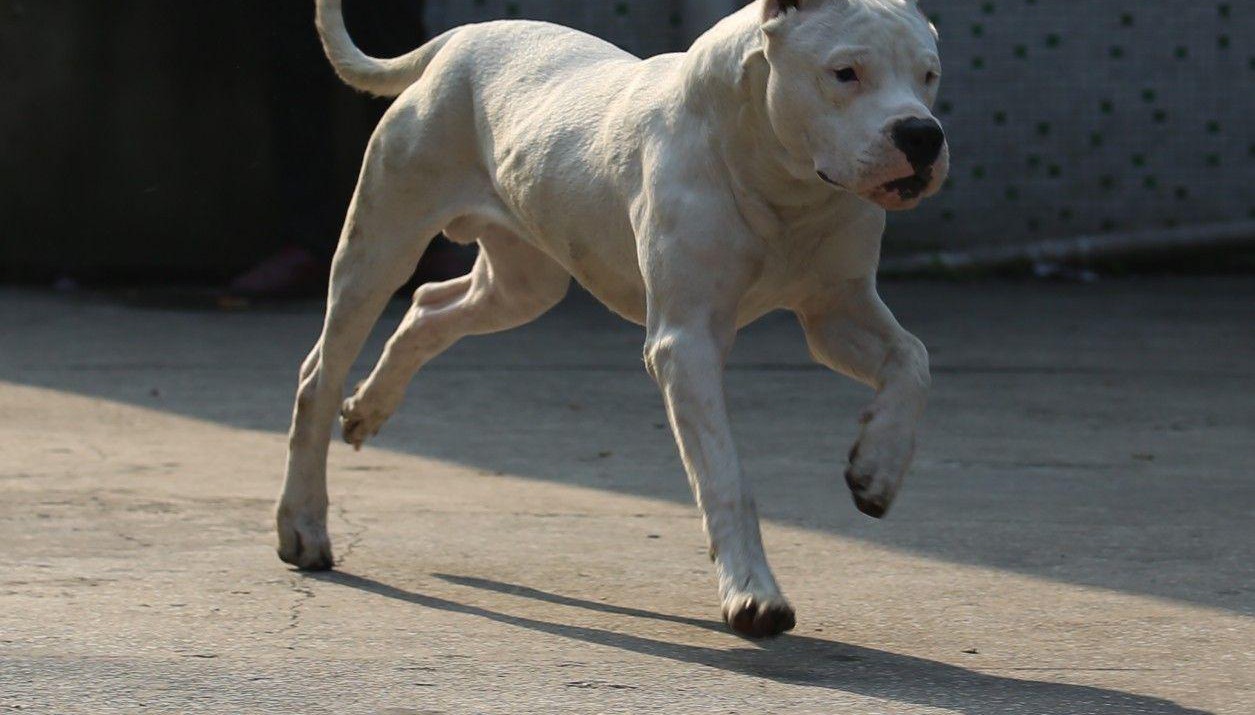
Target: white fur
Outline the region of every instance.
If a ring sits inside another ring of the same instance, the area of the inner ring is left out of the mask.
[[[929,383],[928,356],[920,342],[902,329],[878,298],[874,284],[886,209],[910,208],[922,197],[902,199],[882,187],[914,171],[889,139],[888,127],[902,117],[929,118],[936,83],[924,83],[937,64],[934,36],[913,3],[906,0],[806,0],[786,10],[773,0],[760,0],[717,25],[687,52],[642,61],[590,36],[542,22],[497,22],[459,28],[403,58],[377,61],[358,52],[345,32],[337,0],[318,0],[319,26],[330,57],[343,78],[361,89],[400,96],[374,134],[336,256],[324,333],[302,368],[285,483],[277,514],[281,558],[302,568],[329,568],[333,562],[326,530],[326,448],[338,411],[347,440],[360,447],[398,407],[406,385],[419,368],[463,336],[504,330],[534,320],[562,299],[573,276],[615,312],[646,327],[645,364],[658,383],[709,537],[726,620],[748,635],[771,635],[792,627],[793,617],[764,557],[753,498],[741,472],[724,404],[722,369],[738,329],[773,309],[792,310],[801,318],[816,360],[876,388],[847,476],[860,508],[876,516],[888,508],[907,470]],[[422,288],[370,378],[341,405],[346,374],[392,292],[406,280],[431,237],[442,230],[455,241],[481,243],[481,256],[469,277]],[[834,63],[858,65],[857,87],[837,82]],[[925,195],[936,191],[947,171],[943,152]]]

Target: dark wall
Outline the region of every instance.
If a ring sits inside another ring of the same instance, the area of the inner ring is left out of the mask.
[[[0,0],[0,189],[0,279],[41,281],[58,274],[97,280],[152,276],[219,279],[292,242],[330,252],[368,135],[384,105],[342,88],[322,56],[313,26],[312,0],[216,0],[206,3],[147,0]],[[421,43],[418,3],[413,0],[370,0],[349,4],[349,23],[368,50],[390,55]]]

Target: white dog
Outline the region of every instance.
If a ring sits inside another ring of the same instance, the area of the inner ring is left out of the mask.
[[[573,277],[618,314],[647,328],[644,362],[661,389],[687,474],[704,517],[726,622],[738,633],[760,638],[792,629],[796,620],[764,556],[754,502],[733,443],[722,386],[723,364],[739,328],[776,309],[798,314],[816,361],[876,388],[845,476],[859,509],[876,518],[886,513],[912,460],[916,429],[930,384],[927,350],[899,325],[878,297],[875,279],[886,210],[910,209],[939,189],[949,169],[945,133],[930,111],[941,79],[935,32],[912,0],[758,0],[708,31],[688,52],[641,60],[590,36],[551,24],[517,21],[480,24],[452,30],[405,57],[381,61],[362,54],[347,36],[338,0],[318,0],[318,25],[329,58],[344,81],[367,92],[398,97],[372,138],[335,258],[324,333],[301,369],[284,489],[277,510],[280,557],[304,570],[333,567],[327,528],[326,451],[337,413],[347,441],[359,447],[395,411],[414,372],[462,337],[521,327],[559,303]],[[453,241],[480,244],[478,263],[465,278],[423,287],[370,377],[342,404],[345,377],[392,293],[407,280],[431,237],[442,231]]]

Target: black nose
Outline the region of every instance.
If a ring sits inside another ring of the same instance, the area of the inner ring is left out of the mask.
[[[937,159],[945,142],[945,135],[941,126],[934,119],[911,118],[900,121],[893,126],[891,135],[896,147],[904,153],[911,165],[918,170],[932,165]]]

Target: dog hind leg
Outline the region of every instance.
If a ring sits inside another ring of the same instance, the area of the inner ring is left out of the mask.
[[[290,435],[285,481],[276,511],[280,558],[306,570],[325,570],[334,565],[327,529],[326,459],[330,434],[343,393],[343,386],[352,365],[392,294],[407,280],[429,242],[443,224],[444,216],[434,215],[424,218],[424,207],[448,204],[446,196],[432,196],[426,201],[415,202],[413,187],[404,179],[398,181],[379,159],[369,154],[333,263],[326,318],[321,336],[302,367]]]
[[[409,383],[418,370],[464,337],[499,332],[522,326],[538,318],[560,302],[566,294],[571,280],[568,272],[545,254],[508,232],[493,228],[480,238],[481,253],[470,274],[454,281],[422,287],[416,292],[412,306],[388,344],[380,361],[369,377],[342,406],[341,417],[344,440],[358,448],[378,431],[399,406]]]

